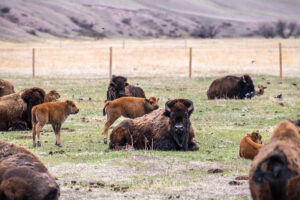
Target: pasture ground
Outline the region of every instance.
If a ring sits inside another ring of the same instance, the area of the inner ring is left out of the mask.
[[[103,103],[105,99],[108,80],[101,78],[75,78],[71,76],[59,79],[55,78],[38,77],[34,81],[28,76],[10,75],[0,77],[14,83],[16,91],[35,86],[39,86],[47,91],[55,88],[61,95],[61,100],[73,99],[81,110],[78,114],[70,116],[63,125],[62,136],[62,149],[55,146],[55,137],[50,125],[45,126],[41,135],[42,148],[32,148],[31,131],[7,132],[0,132],[0,140],[12,142],[26,147],[35,152],[57,178],[61,188],[61,199],[67,200],[76,199],[214,199],[250,199],[248,181],[242,180],[237,181],[239,185],[230,185],[229,182],[235,180],[235,177],[248,174],[251,161],[239,158],[239,144],[241,137],[257,129],[262,134],[264,144],[270,137],[273,129],[280,120],[288,118],[295,119],[300,119],[300,78],[286,78],[281,82],[277,77],[262,75],[252,75],[255,85],[262,84],[268,87],[263,95],[250,100],[207,100],[206,91],[214,77],[188,79],[184,78],[129,78],[129,82],[141,86],[145,91],[148,97],[155,96],[160,98],[160,108],[170,98],[188,98],[194,101],[195,110],[191,118],[200,150],[196,152],[125,151],[108,151],[102,140],[102,134],[105,118],[102,114]],[[225,172],[212,174],[207,171],[214,168],[220,168]],[[273,97],[281,93],[284,98],[280,100]],[[115,125],[125,118],[120,118]]]

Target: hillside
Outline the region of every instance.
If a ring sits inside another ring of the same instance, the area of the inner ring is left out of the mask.
[[[276,23],[280,20],[288,23],[292,22],[300,24],[300,1],[294,0],[267,0],[263,1],[257,0],[247,0],[243,1],[237,0],[166,0],[162,1],[156,0],[109,0],[53,0],[49,1],[31,0],[2,0],[0,4],[0,40],[21,41],[36,40],[42,38],[70,38],[77,39],[100,38],[181,38],[195,37],[210,38],[216,37],[218,38],[237,37],[261,37],[265,32],[276,31]],[[294,25],[293,27],[289,25],[283,28],[282,32],[292,36],[296,36],[300,35],[300,26]],[[271,34],[271,37],[276,37],[276,35]],[[262,30],[262,27],[268,28]]]

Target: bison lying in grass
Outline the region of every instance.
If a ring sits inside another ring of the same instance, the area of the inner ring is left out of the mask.
[[[159,97],[157,100],[155,97],[151,97],[148,99],[144,98],[132,97],[121,97],[123,98],[115,99],[116,100],[106,102],[103,109],[103,114],[104,116],[107,112],[107,121],[105,122],[104,133],[104,143],[107,144],[108,128],[121,116],[122,116],[130,118],[135,118],[140,117],[146,114],[151,112],[156,109],[158,109],[158,105]]]
[[[259,151],[263,146],[261,139],[261,135],[257,132],[252,132],[251,134],[247,134],[247,136],[244,136],[241,141],[240,144],[240,149],[239,153],[240,157],[243,157],[249,159],[254,159],[254,158],[258,153]]]
[[[229,99],[238,99],[251,98],[254,96],[255,92],[253,82],[250,76],[248,75],[244,75],[241,77],[231,76],[227,76],[219,78],[213,81],[210,86],[207,92],[208,99],[222,99],[220,98]]]
[[[31,117],[31,110],[33,106],[40,104],[44,102],[45,94],[44,90],[40,88],[31,88],[18,93],[7,95],[0,98],[0,131],[15,130],[22,130],[27,129],[27,127],[32,128]]]
[[[43,164],[33,153],[26,149],[22,147],[12,144],[5,142],[0,142],[0,199],[3,200],[56,200],[60,197],[60,192],[59,185],[55,181],[54,177],[51,176],[47,169]]]
[[[0,79],[0,97],[14,93],[15,93],[13,84],[6,80],[4,80]]]
[[[122,97],[126,96],[139,97],[145,98],[145,94],[142,88],[131,85],[127,83],[127,78],[122,76],[117,76],[113,75],[110,81],[107,92],[107,100],[113,100]]]
[[[44,102],[46,103],[47,102],[53,102],[57,101],[60,97],[60,94],[55,90],[51,90],[50,92],[46,94]]]
[[[299,190],[300,184],[300,136],[298,131],[294,124],[286,120],[279,123],[277,127],[276,127],[270,140],[259,152],[252,162],[249,177],[250,188],[252,197],[254,200],[277,199],[300,199],[300,194]]]
[[[190,116],[194,109],[192,100],[182,99],[177,99],[166,102],[165,109],[159,109],[152,112],[151,113],[135,119],[125,120],[114,128],[110,136],[110,143],[109,148],[118,150],[126,148],[127,145],[131,145],[134,149],[145,149],[168,150],[197,150],[199,149],[197,145],[193,140],[195,135],[190,120]]]

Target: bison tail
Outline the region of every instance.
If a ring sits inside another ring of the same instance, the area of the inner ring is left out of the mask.
[[[31,112],[32,118],[32,123],[37,123],[36,114],[36,108],[33,107],[32,110],[32,114]]]
[[[105,110],[107,106],[108,104],[109,106],[109,102],[106,102],[103,109],[103,116],[107,115],[106,114],[106,110]]]
[[[0,199],[27,199],[27,196],[28,184],[21,179],[19,178],[14,177],[3,181],[2,182],[0,186]]]

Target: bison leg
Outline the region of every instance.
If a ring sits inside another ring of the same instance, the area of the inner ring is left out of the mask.
[[[188,150],[192,151],[196,151],[199,150],[199,146],[193,141],[190,141],[188,145]]]
[[[33,123],[32,132],[33,143],[33,147],[36,147],[36,123]]]
[[[40,132],[42,129],[44,125],[43,125],[39,123],[37,123],[36,126],[36,133],[38,140],[37,144],[39,148],[41,145]]]
[[[165,140],[161,140],[154,142],[154,144],[153,148],[156,150],[168,151],[169,150],[176,150],[176,143],[173,141],[169,139],[163,139]]]
[[[57,147],[62,147],[60,139],[61,127],[61,125],[59,124],[52,124],[53,129],[55,133],[56,139],[56,141],[55,145],[59,146]]]
[[[107,114],[107,121],[105,123],[103,135],[104,135],[104,144],[107,144],[108,131],[110,126],[120,117],[120,115],[112,116],[108,113]]]

